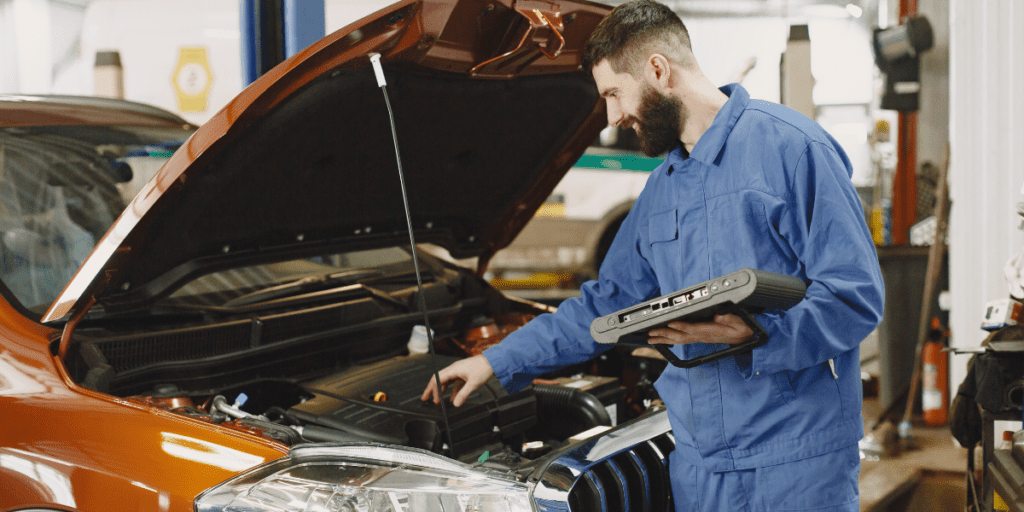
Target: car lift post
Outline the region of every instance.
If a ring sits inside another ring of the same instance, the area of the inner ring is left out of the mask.
[[[240,25],[242,44],[241,56],[242,62],[243,83],[247,86],[276,65],[325,36],[325,13],[324,0],[240,0]]]

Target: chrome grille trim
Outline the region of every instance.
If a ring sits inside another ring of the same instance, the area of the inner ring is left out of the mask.
[[[564,449],[550,456],[529,478],[536,483],[533,497],[537,509],[542,512],[585,512],[596,511],[619,512],[667,512],[673,509],[668,471],[668,455],[675,445],[666,411],[661,409]]]

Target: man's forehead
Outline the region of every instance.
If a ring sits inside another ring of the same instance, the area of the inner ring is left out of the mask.
[[[603,59],[592,68],[592,73],[599,93],[603,95],[628,85],[634,81],[632,76],[628,72],[616,73],[612,68],[610,63],[607,59]]]

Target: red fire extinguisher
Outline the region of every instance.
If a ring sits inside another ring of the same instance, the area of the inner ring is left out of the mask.
[[[948,412],[948,355],[942,351],[944,345],[941,340],[949,333],[941,331],[938,318],[932,318],[932,335],[923,348],[922,357],[922,402],[923,418],[926,425],[933,426],[941,426],[947,422]]]

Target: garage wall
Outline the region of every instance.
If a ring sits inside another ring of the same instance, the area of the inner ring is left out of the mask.
[[[0,93],[79,93],[74,84],[69,84],[69,78],[76,78],[71,71],[79,60],[81,23],[89,0],[0,0]]]
[[[952,157],[950,172],[950,186],[953,203],[950,221],[950,290],[952,297],[950,320],[954,346],[977,346],[987,334],[979,328],[983,307],[988,300],[1007,296],[1008,292],[1002,272],[1005,262],[1024,246],[1024,234],[1017,228],[1021,220],[1016,214],[1016,204],[1024,200],[1020,193],[1024,177],[1024,4],[1018,0],[950,0],[950,133]],[[954,390],[966,373],[966,356],[957,356],[953,362],[950,382]]]
[[[950,41],[949,0],[918,0],[918,13],[927,17],[933,29],[934,42],[931,49],[921,54],[921,72],[922,90],[919,96],[921,108],[918,112],[917,141],[918,168],[925,162],[929,161],[938,166],[943,164],[946,143],[949,139],[949,69]]]
[[[49,0],[1,0],[0,5],[0,14],[4,20],[0,28],[0,55],[6,63],[0,70],[4,71],[3,82],[0,82],[0,91],[49,92],[51,81],[51,21]]]

